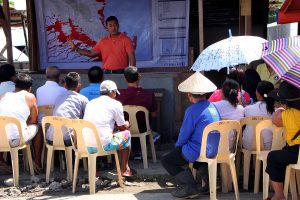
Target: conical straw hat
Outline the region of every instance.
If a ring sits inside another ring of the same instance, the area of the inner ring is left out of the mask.
[[[178,89],[181,92],[187,92],[195,94],[203,94],[207,93],[214,92],[217,88],[211,81],[199,72],[196,72],[188,78],[186,80],[179,84]]]

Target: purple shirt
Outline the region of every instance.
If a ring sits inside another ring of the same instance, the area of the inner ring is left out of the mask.
[[[157,105],[154,94],[153,92],[143,89],[140,87],[129,87],[126,89],[120,89],[120,95],[116,98],[124,105],[133,105],[142,106],[148,109],[150,113],[151,112],[156,112],[157,110]]]
[[[149,113],[158,111],[157,110],[157,105],[154,94],[152,91],[145,90],[140,87],[129,87],[126,89],[120,89],[120,95],[117,96],[117,100],[121,102],[123,106],[124,105],[131,105],[142,106],[148,109]],[[143,133],[146,129],[145,116],[143,113],[138,112],[137,114],[137,118],[139,129]],[[129,115],[125,114],[125,120],[128,120],[128,116]]]

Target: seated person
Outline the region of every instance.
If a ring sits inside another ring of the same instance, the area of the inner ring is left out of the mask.
[[[22,129],[21,132],[25,143],[30,142],[36,135],[38,130],[37,121],[38,110],[37,109],[36,97],[31,93],[32,80],[30,76],[26,74],[18,73],[15,84],[15,92],[8,92],[0,96],[0,115],[9,116],[14,117],[20,120]],[[11,147],[15,147],[20,145],[20,140],[17,128],[16,126],[9,126],[8,136]],[[41,158],[36,156],[34,162],[39,164]],[[33,144],[34,152],[41,151],[41,149],[39,149]],[[41,143],[43,141],[38,141]]]
[[[157,110],[157,104],[155,98],[154,93],[150,91],[144,89],[139,86],[139,81],[141,80],[141,76],[138,71],[138,68],[137,68],[133,66],[128,66],[130,67],[125,68],[124,73],[125,80],[129,88],[125,89],[121,89],[120,91],[120,95],[119,95],[115,98],[120,101],[123,105],[133,105],[146,107],[150,114],[150,120],[151,124],[155,123],[156,122]],[[132,138],[132,147],[134,152],[135,150],[135,157],[141,157],[140,148],[140,143],[139,138]],[[142,133],[146,131],[145,117],[143,113],[137,113],[137,119],[139,127]]]
[[[121,158],[121,170],[122,176],[127,177],[133,176],[135,172],[129,167],[128,163],[130,152],[130,139],[131,141],[130,133],[127,129],[129,128],[129,123],[124,120],[124,116],[122,104],[119,101],[115,100],[116,96],[119,92],[116,85],[112,80],[106,80],[101,83],[100,90],[100,97],[92,100],[88,103],[85,110],[84,119],[91,122],[95,124],[98,130],[98,132],[104,151],[116,150],[120,150]],[[91,154],[98,150],[93,148],[88,148],[88,150]],[[88,141],[92,147],[95,147],[92,141]],[[115,123],[116,125],[116,129],[119,131],[115,131]]]
[[[256,70],[259,75],[262,81],[263,80],[268,81],[272,83],[276,89],[277,88],[278,88],[280,84],[280,79],[279,77],[271,67],[272,66],[267,65],[266,63],[262,63],[257,66]]]
[[[46,70],[46,80],[45,84],[39,87],[36,92],[37,104],[39,106],[43,106],[47,105],[54,106],[55,101],[62,95],[67,91],[63,86],[62,88],[59,84],[60,78],[60,69],[56,66],[48,66]],[[41,125],[41,121],[44,116],[44,113],[39,113],[38,117],[39,127],[40,125],[39,131],[36,137],[41,137],[41,141],[43,137]],[[40,146],[41,150],[42,149],[43,143],[37,143],[34,145]],[[42,151],[40,151],[34,156],[38,156],[41,157]],[[39,166],[41,165],[40,163]]]
[[[104,79],[103,75],[103,71],[100,67],[96,66],[92,66],[88,71],[88,76],[90,84],[90,85],[80,90],[80,94],[81,94],[88,98],[89,101],[96,98],[100,96],[100,90],[99,92],[100,84],[103,80]]]
[[[235,80],[238,84],[238,98],[239,104],[243,105],[244,106],[250,103],[250,96],[246,91],[242,90],[242,82],[243,84],[245,74],[243,70],[241,69],[232,68],[226,78],[226,80],[230,80],[228,79]],[[223,98],[222,93],[222,89],[219,89],[213,92],[213,94],[209,97],[208,101],[213,102],[217,102],[222,100]],[[243,95],[240,94],[242,93]]]
[[[15,85],[16,73],[15,68],[13,65],[7,64],[5,64],[0,66],[0,95],[1,95],[7,92],[13,92],[15,89]],[[3,157],[3,152],[0,152],[0,173],[3,174],[11,174],[12,172],[11,167],[6,164]]]
[[[292,164],[296,164],[298,160],[299,149],[300,141],[300,89],[291,84],[287,82],[282,82],[279,87],[279,89],[275,89],[267,95],[281,102],[282,103],[282,107],[275,111],[272,116],[272,123],[279,127],[284,127],[286,130],[286,141],[287,145],[281,150],[272,151],[268,154],[267,161],[266,173],[268,173],[275,193],[271,200],[278,200],[285,199],[283,191],[283,184],[287,165]]]
[[[57,99],[54,105],[53,114],[55,116],[64,117],[72,119],[82,119],[84,115],[84,111],[86,106],[88,102],[88,99],[84,96],[78,93],[80,90],[81,85],[80,82],[80,75],[75,72],[71,72],[66,75],[64,87],[68,90],[67,91]],[[70,136],[72,135],[72,130],[67,129],[67,127],[63,127],[63,132],[64,136],[63,136],[65,143],[66,146],[70,146],[72,145]],[[47,131],[46,136],[46,138],[48,143],[52,145],[53,139],[53,131],[54,131],[52,126],[51,125]]]
[[[216,90],[216,86],[208,79],[200,73],[196,72],[178,86],[179,91],[185,92],[188,100],[192,104],[186,109],[185,114],[175,147],[175,149],[165,155],[160,159],[163,166],[170,175],[175,178],[176,181],[181,187],[171,193],[174,197],[181,198],[191,198],[198,195],[198,191],[196,183],[192,174],[189,169],[182,168],[190,162],[194,162],[199,158],[202,139],[202,134],[205,127],[212,122],[219,121],[220,117],[214,105],[206,100],[205,94]],[[208,139],[207,152],[211,156],[215,156],[217,152],[217,141]]]
[[[256,92],[257,100],[259,100],[255,103],[251,105],[246,106],[244,109],[244,115],[245,117],[250,116],[271,116],[274,111],[274,99],[270,98],[267,94],[272,91],[274,88],[273,84],[267,81],[262,81],[258,83],[258,84]],[[251,126],[246,126],[243,133],[243,148],[245,148],[249,150],[252,150],[252,145],[253,137],[255,137],[253,127]],[[262,132],[264,147],[264,149],[267,150],[271,149],[272,141],[272,134],[269,130],[265,130]]]
[[[244,117],[244,107],[241,105],[239,105],[238,94],[239,86],[237,82],[235,80],[231,79],[227,79],[223,84],[222,88],[222,92],[223,100],[216,102],[213,103],[217,109],[221,117],[221,120],[235,120],[240,121],[241,118]],[[235,138],[235,136],[233,132],[232,131],[229,135],[229,145],[232,149],[233,147],[233,142]]]

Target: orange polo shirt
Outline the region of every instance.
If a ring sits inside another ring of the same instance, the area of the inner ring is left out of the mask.
[[[112,37],[108,35],[103,38],[94,46],[93,50],[99,52],[100,56],[102,59],[103,64],[102,68],[104,69],[111,70],[116,70],[123,69],[127,67],[129,62],[127,53],[134,52],[134,49],[131,41],[130,38],[123,33],[119,33],[121,34],[117,37]]]

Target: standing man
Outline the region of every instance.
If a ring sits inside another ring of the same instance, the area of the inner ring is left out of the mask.
[[[82,55],[92,57],[98,56],[103,63],[103,67],[104,73],[109,74],[121,74],[127,66],[135,66],[136,62],[135,57],[134,48],[130,39],[130,38],[123,33],[119,32],[119,25],[118,20],[115,16],[111,16],[106,19],[106,28],[109,34],[100,40],[91,50],[87,50],[81,49],[77,46],[70,40],[68,42],[72,50],[77,52]]]
[[[81,94],[88,98],[89,101],[96,98],[100,96],[100,90],[99,92],[100,84],[103,80],[103,71],[100,67],[96,66],[92,66],[88,71],[88,76],[90,84],[90,85],[80,90],[80,94]]]

